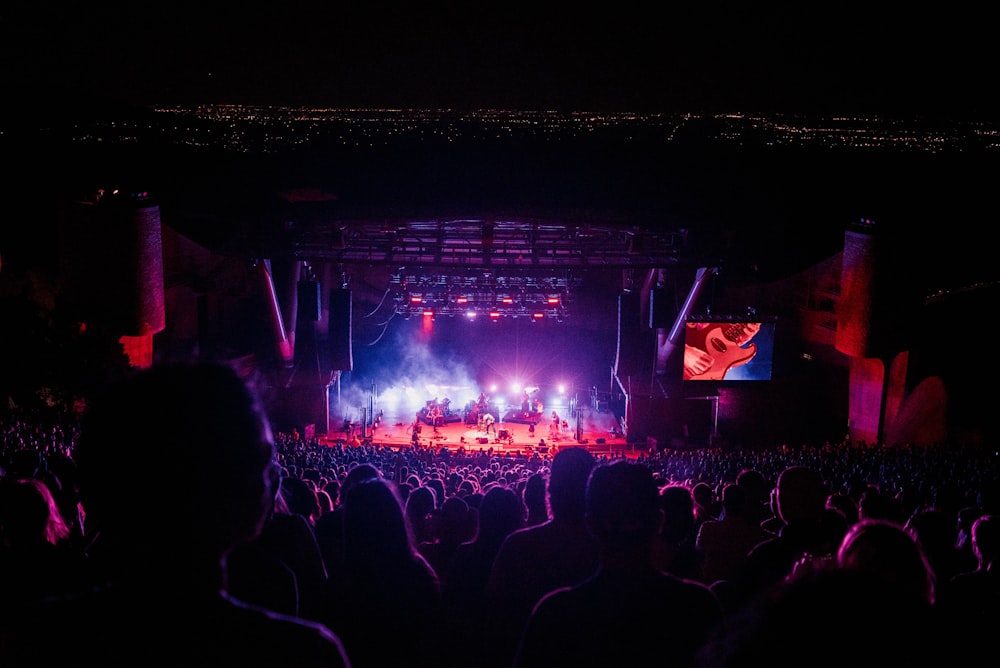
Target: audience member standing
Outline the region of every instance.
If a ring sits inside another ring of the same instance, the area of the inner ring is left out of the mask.
[[[741,470],[736,479],[736,483],[746,491],[747,498],[745,515],[747,519],[759,525],[772,515],[769,496],[773,485],[760,471],[752,468],[746,468]]]
[[[826,508],[827,488],[818,472],[806,466],[793,465],[782,471],[777,480],[775,502],[783,525],[777,535],[765,539],[751,549],[740,568],[739,574],[734,577],[735,595],[742,601],[764,594],[769,588],[790,575],[795,564],[804,554],[816,558],[833,556],[847,529],[846,521],[841,513]]]
[[[383,477],[380,470],[371,463],[362,463],[354,466],[347,472],[341,488],[341,502],[333,512],[321,515],[317,520],[313,529],[326,569],[328,577],[332,576],[343,566],[344,554],[343,522],[344,514],[344,500],[351,487],[364,481]]]
[[[25,613],[0,632],[4,665],[244,665],[347,666],[349,662],[339,638],[325,626],[239,602],[224,589],[224,558],[232,547],[257,535],[273,501],[273,441],[267,420],[250,388],[228,367],[209,365],[164,365],[137,372],[92,405],[75,452],[81,501],[93,536],[88,557],[101,574],[93,588],[60,598]],[[133,494],[123,493],[138,480],[150,491],[139,502]]]
[[[436,493],[431,487],[424,485],[419,485],[411,490],[404,503],[404,513],[413,532],[415,544],[419,544],[434,540],[432,519],[437,509]]]
[[[657,486],[649,469],[643,465],[620,461],[595,468],[587,488],[587,523],[600,544],[600,564],[591,578],[581,583],[551,591],[537,603],[525,627],[514,663],[516,667],[583,666],[693,666],[696,654],[722,621],[722,607],[705,585],[659,571],[652,563],[652,543],[661,519]]]
[[[691,490],[684,485],[667,485],[660,490],[659,495],[660,506],[663,513],[663,520],[653,545],[653,561],[657,568],[683,578],[703,581],[702,570],[704,557],[697,548],[696,543],[698,524],[695,517],[694,502]]]
[[[719,581],[730,581],[737,573],[750,550],[767,536],[758,521],[752,521],[747,514],[748,498],[746,488],[736,482],[723,486],[722,497],[722,514],[719,520],[707,520],[702,523],[695,543],[697,548],[704,558],[702,570],[702,581],[709,585]],[[751,511],[755,520],[758,515],[755,511]]]
[[[691,495],[694,503],[695,531],[696,534],[702,522],[709,520],[717,520],[721,512],[721,504],[712,487],[707,482],[697,482],[691,488]]]
[[[833,556],[801,560],[791,574],[729,618],[719,634],[704,645],[696,661],[701,668],[764,666],[778,668],[808,666],[891,666],[924,665],[940,660],[951,665],[958,656],[952,652],[947,660],[940,651],[948,646],[933,611],[934,592],[932,571],[918,542],[902,525],[888,520],[872,519],[859,521],[849,530]]]
[[[977,568],[956,575],[939,587],[939,596],[937,600],[938,618],[947,625],[952,641],[951,646],[964,655],[955,657],[957,661],[963,658],[973,663],[993,651],[994,635],[1000,626],[1000,551],[1000,517],[990,514],[980,516],[971,526],[972,549],[977,559]]]
[[[494,653],[482,659],[489,665],[509,666],[514,654],[518,637],[535,603],[545,594],[559,587],[579,583],[593,574],[598,562],[597,541],[587,528],[585,518],[585,497],[587,480],[596,462],[593,456],[585,448],[574,446],[562,449],[553,457],[548,484],[548,490],[552,519],[542,524],[515,531],[503,543],[494,562],[486,592],[486,611],[494,617],[488,625]]]
[[[477,536],[472,540],[464,543],[457,548],[450,569],[443,586],[447,626],[454,640],[446,663],[456,666],[477,665],[483,656],[487,656],[494,650],[487,642],[489,617],[486,613],[484,599],[486,586],[495,557],[504,541],[510,534],[524,526],[525,508],[518,494],[512,488],[494,485],[484,495],[478,511],[479,519]]]
[[[475,534],[475,512],[464,499],[458,496],[448,497],[432,514],[430,523],[431,529],[430,535],[423,541],[415,544],[417,549],[435,571],[443,589],[445,585],[455,553],[462,543],[473,538]]]
[[[321,620],[323,590],[327,577],[327,570],[311,523],[305,516],[288,508],[285,496],[286,485],[281,483],[271,512],[260,533],[256,538],[235,547],[227,557],[227,587],[237,598],[282,612],[317,621]]]
[[[527,510],[526,526],[533,526],[544,523],[550,519],[546,487],[547,483],[546,473],[536,472],[531,474],[525,484],[522,495],[524,504]]]
[[[913,532],[926,554],[938,582],[945,583],[957,574],[975,569],[976,561],[971,555],[962,552],[958,546],[958,536],[959,520],[958,511],[946,511],[942,508],[933,506],[919,508],[907,520],[905,526]]]
[[[87,583],[85,555],[72,538],[70,525],[64,520],[57,504],[47,485],[40,479],[0,475],[0,624],[21,614],[26,606],[35,605],[43,599],[79,589]]]
[[[350,486],[344,499],[343,534],[344,559],[342,567],[329,574],[326,596],[326,624],[340,636],[355,668],[390,666],[440,666],[443,648],[438,632],[443,609],[439,580],[433,569],[417,550],[404,514],[403,504],[393,483],[381,477],[364,480]]]

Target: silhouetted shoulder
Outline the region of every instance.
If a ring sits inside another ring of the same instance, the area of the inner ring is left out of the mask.
[[[218,665],[267,666],[281,665],[335,667],[351,665],[339,638],[323,625],[256,607],[223,596],[187,600],[187,607],[172,609],[169,601],[162,607],[139,592],[102,591],[83,596],[54,601],[26,613],[18,625],[4,630],[10,634],[2,638],[5,666],[72,665],[148,665],[171,666]],[[59,642],[53,642],[52,628],[60,628]]]

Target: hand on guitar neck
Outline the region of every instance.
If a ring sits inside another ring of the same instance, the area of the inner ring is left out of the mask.
[[[683,375],[684,380],[724,380],[729,369],[748,363],[756,355],[757,347],[750,341],[760,329],[760,323],[687,323],[687,329],[684,348]]]

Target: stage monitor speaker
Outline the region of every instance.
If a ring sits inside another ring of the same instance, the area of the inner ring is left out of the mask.
[[[506,429],[503,429],[498,431],[498,439],[505,440],[511,438],[510,432]]]
[[[489,438],[487,437],[477,437],[476,440],[479,444],[488,444],[489,442]]]
[[[353,371],[352,338],[352,298],[351,291],[347,289],[332,289],[330,293],[329,334],[330,367],[337,370],[348,371]]]
[[[604,444],[606,443],[606,439],[604,438],[597,438],[595,442],[598,444]]]

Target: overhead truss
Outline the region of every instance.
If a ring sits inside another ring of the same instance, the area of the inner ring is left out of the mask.
[[[519,270],[583,267],[659,268],[680,262],[686,235],[681,231],[660,231],[599,225],[550,222],[477,219],[399,222],[351,221],[291,224],[293,253],[299,259],[314,261],[322,260],[346,264],[359,263],[395,266],[454,267],[492,267]]]

